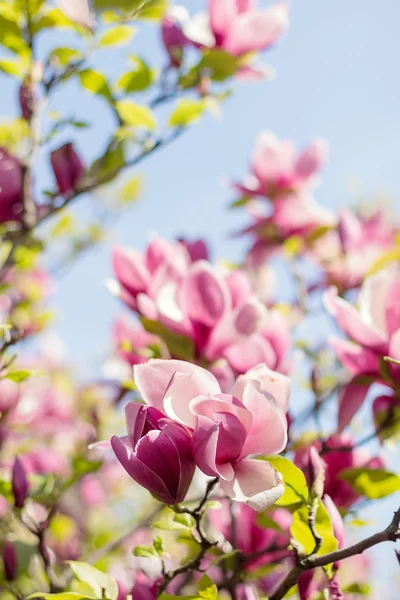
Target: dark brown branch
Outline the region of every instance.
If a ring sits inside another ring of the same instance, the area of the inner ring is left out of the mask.
[[[368,549],[383,542],[389,541],[394,542],[400,539],[400,507],[394,514],[392,521],[386,529],[367,538],[353,545],[321,556],[313,555],[302,559],[298,557],[298,562],[287,575],[272,595],[270,595],[269,600],[280,600],[285,597],[286,593],[296,584],[301,574],[306,571],[331,564],[362,553]]]

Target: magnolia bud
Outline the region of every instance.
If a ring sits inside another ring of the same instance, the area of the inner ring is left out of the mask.
[[[29,121],[32,117],[35,98],[34,86],[31,78],[27,77],[23,82],[20,87],[19,92],[19,99],[21,110],[22,115],[25,120]]]
[[[28,493],[29,485],[27,478],[26,471],[23,464],[21,460],[17,457],[15,460],[12,472],[12,490],[14,498],[14,504],[16,508],[22,508]]]
[[[15,581],[17,574],[17,556],[14,544],[10,541],[6,541],[3,547],[2,555],[4,567],[5,574],[7,581]]]
[[[79,156],[76,152],[72,143],[67,143],[51,153],[51,163],[57,182],[60,191],[63,195],[67,195],[72,192],[84,173],[85,168]]]
[[[319,498],[322,498],[324,492],[325,472],[325,464],[323,460],[319,455],[315,447],[313,446],[309,449],[308,462],[309,484],[312,496]]]

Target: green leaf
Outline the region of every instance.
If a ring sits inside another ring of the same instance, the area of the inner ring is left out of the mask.
[[[119,171],[125,164],[124,145],[124,141],[119,141],[106,149],[105,153],[92,164],[87,174],[89,178],[93,177],[100,181],[103,184],[107,183],[112,180],[118,175]]]
[[[283,495],[275,504],[279,506],[286,506],[307,503],[309,495],[307,482],[303,472],[288,459],[280,456],[268,456],[261,459],[267,461],[282,475],[285,491]]]
[[[191,529],[194,524],[194,519],[190,515],[185,513],[181,514],[176,514],[170,510],[169,510],[167,514],[153,523],[151,527],[163,530],[168,531]]]
[[[34,34],[35,34],[44,29],[61,28],[71,28],[79,31],[83,29],[81,27],[70,19],[58,8],[51,9],[44,15],[35,23],[33,25],[32,29]]]
[[[340,478],[346,481],[360,494],[370,499],[377,499],[385,497],[397,491],[400,491],[400,476],[392,472],[380,469],[358,468],[353,469],[346,469],[340,472]]]
[[[257,525],[261,527],[266,529],[270,529],[275,531],[282,532],[283,530],[268,514],[269,513],[261,513],[257,515],[256,521]]]
[[[171,127],[184,127],[199,120],[204,111],[204,101],[202,100],[183,99],[179,101],[176,107],[171,114],[169,118],[168,125]]]
[[[158,552],[155,547],[139,545],[139,546],[135,547],[133,551],[134,556],[140,557],[151,558],[158,557]]]
[[[87,90],[94,94],[102,96],[106,99],[111,103],[113,101],[111,91],[108,83],[106,78],[101,72],[91,69],[85,69],[79,73],[79,76],[82,87]]]
[[[11,11],[7,11],[7,3],[0,3],[0,43],[9,50],[15,53],[20,54],[29,55],[30,51],[29,48],[24,41],[18,22],[18,14]]]
[[[134,176],[124,183],[122,187],[120,195],[120,199],[121,203],[125,204],[129,204],[136,201],[142,189],[142,180],[140,176]]]
[[[293,514],[292,524],[290,529],[291,535],[302,548],[305,555],[309,555],[314,551],[315,545],[315,541],[308,523],[309,511],[307,506],[303,506]],[[315,523],[315,528],[318,534],[322,537],[323,541],[320,549],[318,555],[329,553],[337,549],[338,545],[336,537],[334,536],[333,529],[329,514],[322,502],[319,502]]]
[[[151,320],[143,317],[140,320],[145,330],[159,336],[166,344],[171,355],[176,358],[190,360],[194,358],[194,344],[192,339],[171,331],[160,322]]]
[[[149,130],[153,130],[156,125],[155,117],[151,110],[148,106],[137,104],[128,100],[121,100],[116,103],[116,108],[123,122],[128,126],[142,128]]]
[[[207,71],[212,80],[219,81],[223,81],[236,73],[237,66],[237,62],[236,58],[220,49],[216,49],[208,52],[204,55],[197,67],[198,71]]]
[[[118,88],[127,93],[137,92],[146,90],[153,82],[155,74],[141,58],[135,56],[131,56],[130,59],[133,63],[134,69],[122,75],[117,84]]]
[[[86,563],[78,561],[67,561],[75,577],[80,581],[88,584],[92,589],[97,598],[107,598],[107,600],[117,600],[118,595],[119,593],[118,586],[114,578],[110,575],[105,573]]]
[[[109,29],[104,33],[99,42],[99,46],[112,46],[128,44],[131,40],[135,32],[133,28],[127,25],[119,25]]]
[[[204,574],[201,579],[198,586],[198,592],[200,597],[207,600],[218,600],[218,591],[217,587],[213,582],[208,575]]]
[[[65,67],[71,63],[76,62],[82,59],[82,54],[78,50],[68,47],[60,47],[53,49],[49,55],[48,60],[51,64],[57,63],[61,66]]]
[[[365,583],[353,583],[343,588],[343,593],[348,594],[355,594],[368,596],[370,594],[371,590],[370,585],[369,585]]]
[[[25,380],[34,374],[33,371],[22,369],[18,370],[9,372],[4,376],[1,378],[6,378],[11,380],[17,383],[21,382]]]
[[[169,594],[161,594],[158,598],[158,600],[201,600],[201,598],[197,595],[191,595],[177,596]]]
[[[94,8],[97,10],[118,9],[126,13],[128,17],[160,21],[165,13],[167,6],[167,0],[94,0]]]
[[[153,544],[155,551],[156,549],[157,554],[161,555],[162,554],[164,549],[163,542],[162,538],[158,536],[153,540]]]

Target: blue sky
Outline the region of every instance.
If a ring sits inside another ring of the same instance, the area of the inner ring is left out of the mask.
[[[230,190],[221,185],[221,178],[228,176],[238,178],[245,174],[254,139],[259,129],[271,129],[279,136],[292,139],[302,147],[314,136],[326,136],[330,145],[330,159],[324,171],[323,182],[316,195],[320,203],[339,208],[362,195],[371,195],[382,192],[390,196],[395,210],[399,210],[400,156],[400,85],[399,74],[400,38],[399,34],[400,4],[399,0],[326,0],[293,0],[291,4],[291,23],[289,31],[273,51],[266,53],[265,60],[277,69],[277,77],[273,82],[260,84],[234,84],[234,96],[223,106],[223,119],[218,123],[209,116],[171,146],[152,157],[138,169],[145,183],[141,201],[122,216],[110,232],[110,241],[89,253],[59,282],[55,300],[58,307],[57,330],[63,338],[78,369],[96,366],[109,345],[111,323],[121,309],[102,284],[110,274],[110,246],[115,243],[144,248],[150,231],[169,238],[182,234],[188,237],[205,236],[213,248],[214,256],[240,260],[246,247],[246,240],[231,240],[229,233],[244,226],[245,212],[229,212],[227,206],[232,197]],[[79,92],[72,82],[55,97],[53,107],[83,119],[88,118],[97,126],[78,135],[77,146],[88,161],[96,157],[112,125],[112,121],[102,102]],[[156,28],[141,26],[129,49],[160,66],[163,62],[163,55]],[[2,115],[16,114],[15,91],[1,76],[0,111]],[[119,51],[99,53],[95,63],[112,77],[117,76]],[[67,32],[44,35],[39,45],[41,55],[54,44],[65,45],[73,39]],[[375,514],[377,521],[384,523],[389,520],[391,503],[384,502]],[[87,199],[82,199],[73,210],[84,218],[89,212]],[[37,176],[49,180],[47,157],[42,157]],[[184,3],[194,12],[204,2],[196,1]],[[391,551],[383,568],[394,569]],[[385,592],[377,597],[389,600],[398,596]]]

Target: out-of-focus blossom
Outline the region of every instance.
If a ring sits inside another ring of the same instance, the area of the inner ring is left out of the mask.
[[[261,566],[281,559],[289,553],[285,550],[291,541],[289,532],[291,520],[291,514],[284,509],[279,508],[266,512],[268,520],[275,523],[274,529],[258,524],[259,515],[245,504],[234,504],[232,508],[232,518],[235,522],[235,543],[237,548],[246,556],[265,550],[266,551],[250,560],[246,560],[245,567],[248,572]],[[222,506],[219,510],[213,510],[209,512],[210,522],[214,529],[222,534],[225,539],[232,543],[232,533],[231,512],[227,501],[223,501]]]
[[[252,175],[242,184],[236,184],[235,187],[246,196],[260,196],[274,200],[292,195],[298,196],[310,191],[316,184],[320,170],[326,162],[328,150],[326,141],[322,139],[316,139],[303,152],[297,153],[294,143],[287,140],[280,140],[273,132],[266,131],[260,133],[257,137],[251,163]]]
[[[113,330],[113,336],[118,356],[123,360],[132,366],[139,363],[146,362],[150,358],[152,354],[150,346],[161,343],[159,338],[145,331],[140,323],[131,320],[125,317],[120,317],[115,322]]]
[[[386,363],[382,372],[382,357],[387,356],[400,360],[400,313],[398,300],[400,288],[400,276],[392,270],[385,270],[367,278],[364,282],[359,295],[358,308],[339,296],[336,288],[332,287],[325,292],[324,299],[326,308],[335,319],[340,328],[352,341],[335,338],[330,340],[340,360],[353,376],[353,380],[345,390],[340,403],[339,414],[340,429],[344,428],[361,406],[371,384],[377,381],[395,388],[400,374],[399,366],[390,362]]]
[[[332,228],[313,243],[310,252],[311,259],[319,264],[325,275],[328,284],[336,285],[342,291],[357,287],[361,284],[364,278],[380,257],[394,248],[397,228],[394,219],[388,219],[388,215],[381,209],[375,210],[373,214],[368,216],[360,215],[349,209],[343,209],[339,214],[338,227]]]
[[[35,100],[35,91],[34,84],[31,77],[27,77],[20,86],[19,91],[19,98],[21,113],[24,119],[28,121],[31,119],[33,112],[33,107]]]
[[[288,405],[290,382],[285,376],[270,370],[262,364],[238,378],[230,394],[223,394],[217,380],[209,371],[192,364],[175,360],[152,360],[145,364],[135,365],[134,370],[135,383],[143,399],[156,409],[193,432],[191,438],[194,459],[201,470],[207,475],[219,478],[222,490],[233,499],[248,504],[259,512],[274,503],[284,491],[280,476],[269,463],[247,457],[259,454],[275,454],[283,451],[287,441],[287,425],[285,415]]]
[[[23,209],[22,203],[23,199],[22,178],[22,166],[21,162],[4,148],[0,146],[0,222],[13,221],[20,221]]]
[[[111,444],[116,456],[129,475],[137,482],[166,504],[172,505],[181,502],[185,497],[194,473],[195,465],[192,454],[189,432],[181,425],[168,418],[154,407],[141,405],[136,403],[129,403],[126,408],[126,416],[128,435],[124,439],[112,435]]]
[[[64,195],[68,195],[73,192],[76,186],[79,182],[85,170],[84,164],[74,148],[73,144],[70,142],[63,145],[59,148],[51,152],[51,163],[60,193]]]
[[[192,263],[185,247],[178,243],[171,244],[162,240],[150,244],[144,255],[132,250],[115,249],[113,255],[114,270],[118,280],[118,296],[141,315],[160,322],[171,331],[190,338],[193,342],[196,359],[208,361],[211,369],[217,368],[218,361],[225,361],[235,374],[243,373],[255,365],[265,362],[270,368],[284,372],[288,370],[288,354],[290,347],[290,335],[288,326],[277,310],[268,310],[255,293],[251,281],[245,272],[239,270],[224,272],[214,267],[199,256],[204,256],[204,246],[188,248],[192,253]],[[224,377],[230,379],[225,370]]]
[[[262,70],[247,64],[249,55],[273,46],[287,28],[288,24],[288,8],[286,4],[278,4],[262,9],[257,9],[254,2],[243,2],[239,0],[209,0],[207,13],[199,13],[183,23],[183,31],[186,37],[195,45],[202,48],[215,49],[220,49],[238,58],[243,58],[243,64],[239,65],[239,75],[249,78],[256,78],[262,76]]]
[[[323,460],[326,465],[324,491],[327,496],[329,496],[333,504],[340,508],[347,509],[358,500],[360,496],[349,483],[339,476],[344,470],[364,467],[367,468],[384,468],[383,460],[379,457],[371,457],[366,450],[354,448],[351,438],[345,435],[336,435],[328,438],[325,445],[325,450],[322,456]],[[302,448],[296,452],[294,460],[295,464],[303,469],[307,477],[308,475],[307,468],[309,448]],[[314,445],[317,451],[320,452],[322,447],[320,441],[316,441]],[[342,537],[339,528],[337,535],[338,539]]]
[[[163,18],[161,25],[161,32],[163,44],[167,51],[170,59],[171,66],[178,67],[181,65],[183,57],[184,47],[190,43],[186,36],[184,35],[182,27],[184,23],[188,21],[190,15],[184,6],[173,6],[168,8]]]
[[[12,410],[17,406],[20,396],[20,392],[19,387],[16,383],[8,379],[4,379],[0,381],[0,415],[7,412]]]

